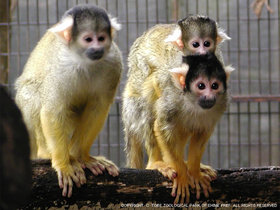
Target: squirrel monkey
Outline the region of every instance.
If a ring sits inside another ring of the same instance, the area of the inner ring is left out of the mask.
[[[184,58],[184,63],[181,67],[170,69],[166,69],[164,65],[159,69],[155,69],[144,81],[140,87],[142,91],[137,93],[129,92],[131,95],[124,98],[123,113],[125,125],[126,143],[126,149],[128,156],[128,162],[133,167],[137,167],[141,165],[142,157],[141,145],[144,140],[148,157],[147,169],[157,169],[165,176],[174,181],[173,184],[171,195],[176,197],[174,203],[182,202],[189,202],[189,186],[196,189],[196,196],[198,200],[200,196],[200,189],[202,188],[206,198],[211,190],[210,183],[216,176],[215,170],[210,167],[200,163],[205,146],[213,131],[216,124],[222,115],[226,108],[228,103],[227,81],[233,68],[229,66],[224,68],[222,64],[213,53],[202,55],[190,55]],[[188,156],[188,161],[184,161],[184,156],[185,146],[188,140],[190,141]],[[130,78],[135,75],[131,74]]]
[[[220,48],[220,44],[226,40],[232,39],[226,34],[222,28],[220,28],[216,22],[208,17],[199,15],[193,15],[179,21],[178,24],[158,24],[148,30],[134,42],[130,50],[128,61],[129,72],[128,75],[133,74],[131,72],[139,77],[139,82],[148,76],[154,69],[159,68],[163,65],[167,65],[171,68],[177,67],[182,64],[182,56],[185,56],[193,54],[205,54],[210,52],[214,53],[223,64],[222,54]],[[136,82],[130,83],[130,79],[128,79],[128,85],[138,87],[138,83]],[[143,69],[137,73],[134,72],[138,69]]]
[[[125,135],[127,158],[127,166],[134,168],[143,168],[143,164],[142,143],[144,142],[148,157],[147,169],[157,169],[170,179],[174,179],[174,183],[172,193],[174,195],[177,188],[177,195],[175,201],[177,203],[181,194],[181,201],[189,199],[189,195],[184,195],[188,192],[188,187],[181,187],[192,182],[187,182],[187,166],[183,162],[184,147],[186,140],[191,134],[185,133],[183,127],[189,126],[185,121],[181,120],[182,113],[196,113],[201,109],[196,102],[198,101],[198,96],[192,91],[190,95],[183,91],[185,80],[185,73],[171,75],[169,69],[185,69],[185,65],[182,61],[182,56],[187,55],[214,53],[219,60],[218,64],[223,66],[222,54],[218,46],[225,40],[231,39],[218,27],[216,22],[207,17],[201,16],[191,16],[180,21],[176,24],[157,25],[151,28],[135,41],[131,48],[128,60],[128,78],[123,95],[123,104],[122,115]],[[192,154],[196,162],[200,162],[201,154],[203,149],[199,150],[195,150]],[[210,181],[203,178],[205,184],[203,189],[206,195],[210,189]],[[216,175],[215,171],[208,167],[203,167],[213,179]],[[223,112],[223,109],[218,113],[210,111],[211,115],[217,120]],[[196,119],[188,116],[188,119],[194,123],[201,124],[201,118]],[[208,139],[212,131],[204,135],[204,142]],[[172,109],[164,105],[168,100],[172,105]],[[199,179],[198,171],[194,175],[197,183]],[[172,82],[170,78],[176,78],[177,83]],[[168,90],[171,96],[162,94]],[[161,117],[169,115],[165,122]],[[197,194],[201,189],[197,184]],[[224,110],[228,101],[224,101]],[[172,163],[165,164],[173,159]],[[178,130],[171,132],[176,127]],[[220,93],[214,97],[219,97]],[[221,95],[226,97],[226,93]],[[173,122],[173,118],[178,120]],[[165,129],[170,130],[165,133]],[[211,103],[207,100],[206,104]],[[213,109],[205,110],[208,112]],[[197,136],[192,139],[201,137]],[[171,147],[174,151],[170,151]],[[165,157],[169,157],[168,161]]]
[[[73,182],[79,187],[86,182],[84,168],[90,169],[94,175],[102,174],[105,168],[111,176],[118,176],[118,168],[114,163],[102,157],[91,157],[89,153],[94,140],[102,128],[114,98],[115,93],[120,80],[121,72],[123,68],[121,52],[113,40],[114,30],[119,30],[120,26],[114,18],[110,18],[105,10],[92,5],[82,5],[74,7],[67,11],[59,22],[48,30],[39,42],[31,54],[25,66],[22,75],[16,80],[16,102],[22,111],[31,139],[32,158],[50,158],[53,168],[57,171],[59,186],[63,189],[61,195],[71,197]]]

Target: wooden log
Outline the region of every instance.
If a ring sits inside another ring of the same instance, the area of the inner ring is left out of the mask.
[[[87,183],[80,188],[74,187],[72,198],[66,198],[61,196],[62,191],[58,188],[56,172],[50,166],[50,161],[46,160],[33,161],[33,181],[32,194],[28,205],[24,206],[23,209],[51,208],[51,207],[62,208],[60,207],[78,209],[85,207],[89,208],[100,207],[108,208],[125,207],[177,207],[173,205],[174,198],[170,195],[172,183],[161,175],[158,171],[150,170],[141,170],[121,168],[119,177],[113,177],[106,173],[95,177],[90,171],[86,170]],[[239,207],[243,205],[243,207],[263,207],[266,205],[271,207],[280,206],[280,167],[266,167],[262,168],[218,169],[218,176],[216,180],[212,182],[213,191],[208,199],[202,195],[200,199],[196,200],[194,194],[191,195],[191,203],[183,206],[210,207],[219,207],[228,205],[228,207]]]

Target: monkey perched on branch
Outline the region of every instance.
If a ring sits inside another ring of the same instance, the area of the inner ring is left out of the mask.
[[[102,174],[105,169],[113,176],[118,175],[118,167],[104,157],[93,157],[89,155],[91,146],[101,129],[108,114],[110,106],[113,102],[115,93],[120,80],[121,72],[123,67],[121,54],[118,47],[113,41],[114,30],[119,30],[120,26],[115,19],[109,18],[106,11],[95,6],[85,5],[83,6],[76,6],[66,12],[60,21],[46,32],[31,54],[25,66],[22,75],[16,80],[16,101],[21,110],[30,135],[32,158],[51,158],[53,168],[57,171],[59,184],[63,191],[61,195],[71,197],[73,181],[79,187],[86,182],[84,168],[90,169],[94,175]]]
[[[219,44],[224,40],[229,39],[222,29],[218,28],[216,22],[207,17],[201,16],[190,16],[177,24],[163,25],[157,25],[146,32],[133,43],[128,60],[128,79],[123,96],[123,107],[122,114],[124,126],[128,167],[143,168],[143,162],[142,146],[144,142],[148,157],[147,169],[157,169],[165,176],[173,180],[172,196],[176,196],[175,203],[189,201],[189,186],[196,189],[199,199],[201,187],[206,197],[211,190],[210,181],[216,177],[216,173],[211,167],[200,164],[205,145],[212,133],[216,124],[226,108],[228,102],[227,85],[227,79],[233,68],[229,67],[223,68],[222,55],[219,49]],[[190,139],[190,146],[188,158],[188,162],[184,162],[185,143]],[[182,61],[182,55],[191,55],[186,58]]]

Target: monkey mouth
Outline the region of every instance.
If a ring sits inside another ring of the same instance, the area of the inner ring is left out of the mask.
[[[207,100],[200,100],[199,102],[199,106],[204,109],[210,109],[215,105],[216,101],[216,99],[209,99]]]
[[[104,54],[104,50],[102,49],[100,50],[91,50],[86,53],[86,55],[89,59],[94,60],[98,60],[102,58]]]

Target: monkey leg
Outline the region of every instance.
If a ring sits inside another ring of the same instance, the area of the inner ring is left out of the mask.
[[[188,171],[188,175],[190,176],[191,182],[195,185],[196,191],[196,198],[199,199],[200,197],[200,191],[202,187],[205,197],[209,197],[209,192],[213,192],[212,191],[210,183],[212,180],[216,178],[216,174],[215,170],[208,166],[201,164],[200,163],[205,147],[206,143],[212,133],[201,133],[199,134],[194,134],[191,139],[190,142],[188,153],[188,159],[187,163]]]
[[[143,168],[143,144],[144,140],[146,141],[150,139],[151,133],[153,133],[153,125],[152,112],[149,104],[145,98],[141,96],[136,89],[132,87],[131,83],[128,82],[123,95],[123,100],[122,115],[124,130],[125,137],[124,138],[126,146],[125,149],[127,156],[127,166],[134,168]]]
[[[118,167],[112,162],[103,157],[94,157],[90,156],[90,149],[94,141],[101,130],[103,126],[109,110],[109,105],[95,105],[88,104],[83,113],[80,119],[77,124],[75,131],[72,137],[71,152],[73,156],[78,158],[81,163],[83,168],[87,168],[92,171],[94,175],[102,174],[105,169],[107,170],[110,175],[117,176],[118,174]],[[91,108],[95,106],[95,109]]]
[[[68,119],[64,116],[54,116],[53,113],[42,108],[41,113],[41,118],[42,130],[45,137],[47,146],[49,151],[51,155],[51,159],[53,168],[57,171],[59,185],[63,190],[61,195],[71,197],[72,194],[73,180],[77,187],[84,183],[85,179],[85,175],[80,163],[77,160],[70,157],[69,150],[69,140],[70,132],[66,129],[70,127],[68,123]]]
[[[173,180],[173,183],[171,195],[175,198],[174,203],[178,203],[178,202],[182,203],[189,202],[190,193],[189,190],[189,186],[194,187],[190,181],[187,172],[187,166],[184,161],[184,149],[186,142],[188,138],[186,136],[186,140],[176,139],[174,137],[170,139],[166,139],[163,137],[169,135],[163,135],[162,131],[161,131],[157,121],[155,121],[154,128],[155,136],[160,150],[162,155],[163,162],[166,164],[165,167],[174,169],[176,172],[176,176]],[[154,165],[162,165],[161,163],[155,162]]]
[[[127,155],[127,166],[133,168],[143,168],[143,159],[142,144],[141,140],[138,138],[136,134],[127,134],[127,133],[125,134],[126,150],[125,148]]]
[[[177,174],[175,170],[172,166],[165,162],[163,162],[161,152],[156,140],[155,136],[150,137],[152,138],[146,140],[146,144],[145,145],[148,156],[148,161],[146,169],[156,169],[166,177],[172,180],[177,176]]]

